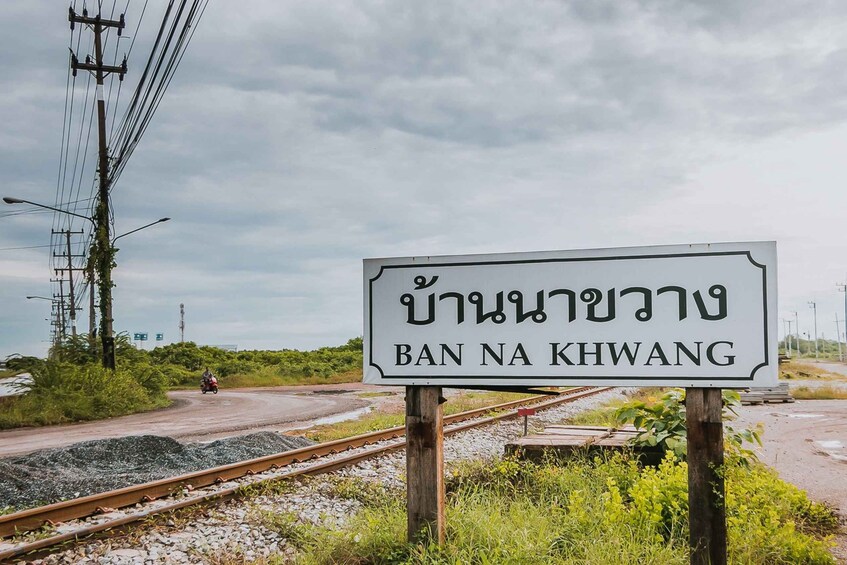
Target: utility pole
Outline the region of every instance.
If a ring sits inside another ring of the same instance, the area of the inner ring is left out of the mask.
[[[180,335],[180,343],[184,342],[184,331],[185,327],[184,316],[185,311],[184,310],[184,304],[180,302],[180,321],[179,325]]]
[[[792,321],[791,319],[787,319],[785,320],[787,323],[788,327],[788,331],[786,335],[786,337],[788,345],[788,356],[791,357],[792,355],[792,346],[791,348],[792,336],[791,329]]]
[[[789,335],[787,327],[787,321],[784,317],[782,320],[783,322],[784,340],[784,347],[786,354],[789,358],[791,355],[790,348]]]
[[[66,321],[64,286],[63,285],[64,281],[62,277],[50,281],[54,283],[59,282],[59,294],[58,298],[54,297],[58,302],[59,306],[56,313],[58,332],[58,342],[62,342],[66,337],[66,330],[67,326]]]
[[[58,254],[54,253],[54,257],[58,257],[67,256],[68,266],[65,268],[59,268],[55,270],[59,272],[67,271],[69,280],[70,320],[72,335],[75,338],[77,334],[76,319],[76,312],[78,309],[75,300],[75,293],[73,279],[73,272],[81,270],[73,267],[73,257],[82,257],[79,255],[73,255],[71,247],[71,234],[82,234],[85,232],[72,232],[69,230],[62,231],[53,231],[53,235],[62,234],[66,236],[66,244],[67,242],[66,254]]]
[[[96,250],[101,316],[100,330],[103,349],[103,367],[115,369],[115,359],[112,312],[112,280],[111,273],[114,251],[110,237],[109,196],[109,162],[106,133],[106,117],[104,93],[104,77],[110,73],[118,73],[121,81],[127,71],[126,57],[120,66],[103,65],[102,32],[107,28],[116,28],[119,37],[125,25],[124,14],[117,20],[102,19],[100,12],[96,17],[89,17],[85,8],[80,16],[70,7],[69,12],[70,27],[73,31],[75,23],[87,24],[94,32],[95,58],[93,63],[87,55],[85,63],[80,63],[73,52],[71,63],[74,77],[78,69],[86,70],[93,73],[96,79],[99,147],[99,190],[94,220],[96,225],[95,238],[92,250]]]
[[[798,357],[802,354],[800,346],[800,338],[799,321],[798,312],[794,310],[795,322],[795,334],[797,343],[797,347]]]
[[[814,317],[814,328],[815,350],[815,358],[818,362],[818,344],[816,318],[816,301],[809,301],[808,304],[813,309]]]
[[[838,314],[837,311],[835,315],[836,327],[836,337],[838,344],[839,361],[843,361],[843,356],[841,344],[841,335],[840,322],[838,318]]]
[[[845,349],[847,349],[847,283],[837,283],[836,285],[838,288],[839,292],[844,293],[844,317],[845,329],[844,333],[845,337]]]

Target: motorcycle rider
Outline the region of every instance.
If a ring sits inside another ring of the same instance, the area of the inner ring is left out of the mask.
[[[208,369],[210,368],[206,367],[201,379],[201,387],[205,388],[210,383],[213,376],[213,373]]]

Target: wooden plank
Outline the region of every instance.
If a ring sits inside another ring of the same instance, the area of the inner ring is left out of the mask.
[[[721,388],[686,388],[686,409],[689,498],[690,552],[690,565],[727,565],[727,542],[724,481],[720,472],[724,462]]]
[[[410,542],[433,542],[443,544],[445,537],[445,523],[444,502],[445,492],[443,472],[443,417],[441,387],[431,386],[406,386],[407,486],[407,534]]]

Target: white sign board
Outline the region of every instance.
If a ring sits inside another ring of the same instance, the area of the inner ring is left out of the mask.
[[[482,255],[366,259],[364,263],[364,382],[373,384],[514,386],[589,385],[720,387],[772,386],[777,380],[777,335],[776,242],[753,242]]]

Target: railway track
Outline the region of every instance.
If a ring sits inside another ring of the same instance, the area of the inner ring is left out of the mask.
[[[219,502],[240,496],[243,492],[243,484],[167,501],[163,500],[175,495],[271,471],[275,474],[267,479],[257,478],[252,484],[331,472],[367,459],[404,448],[406,440],[398,441],[405,434],[403,426],[388,429],[204,470],[0,516],[0,539],[27,532],[101,514],[109,514],[119,509],[139,505],[145,505],[121,516],[91,525],[86,525],[58,534],[0,549],[0,562],[145,520],[153,516],[192,506]],[[546,396],[537,396],[464,412],[444,417],[444,436],[518,416],[512,409],[529,404],[542,409],[573,401],[609,389],[594,387],[577,387],[545,401]],[[378,443],[383,444],[348,455],[279,474],[279,469]],[[482,417],[494,411],[494,416]]]

